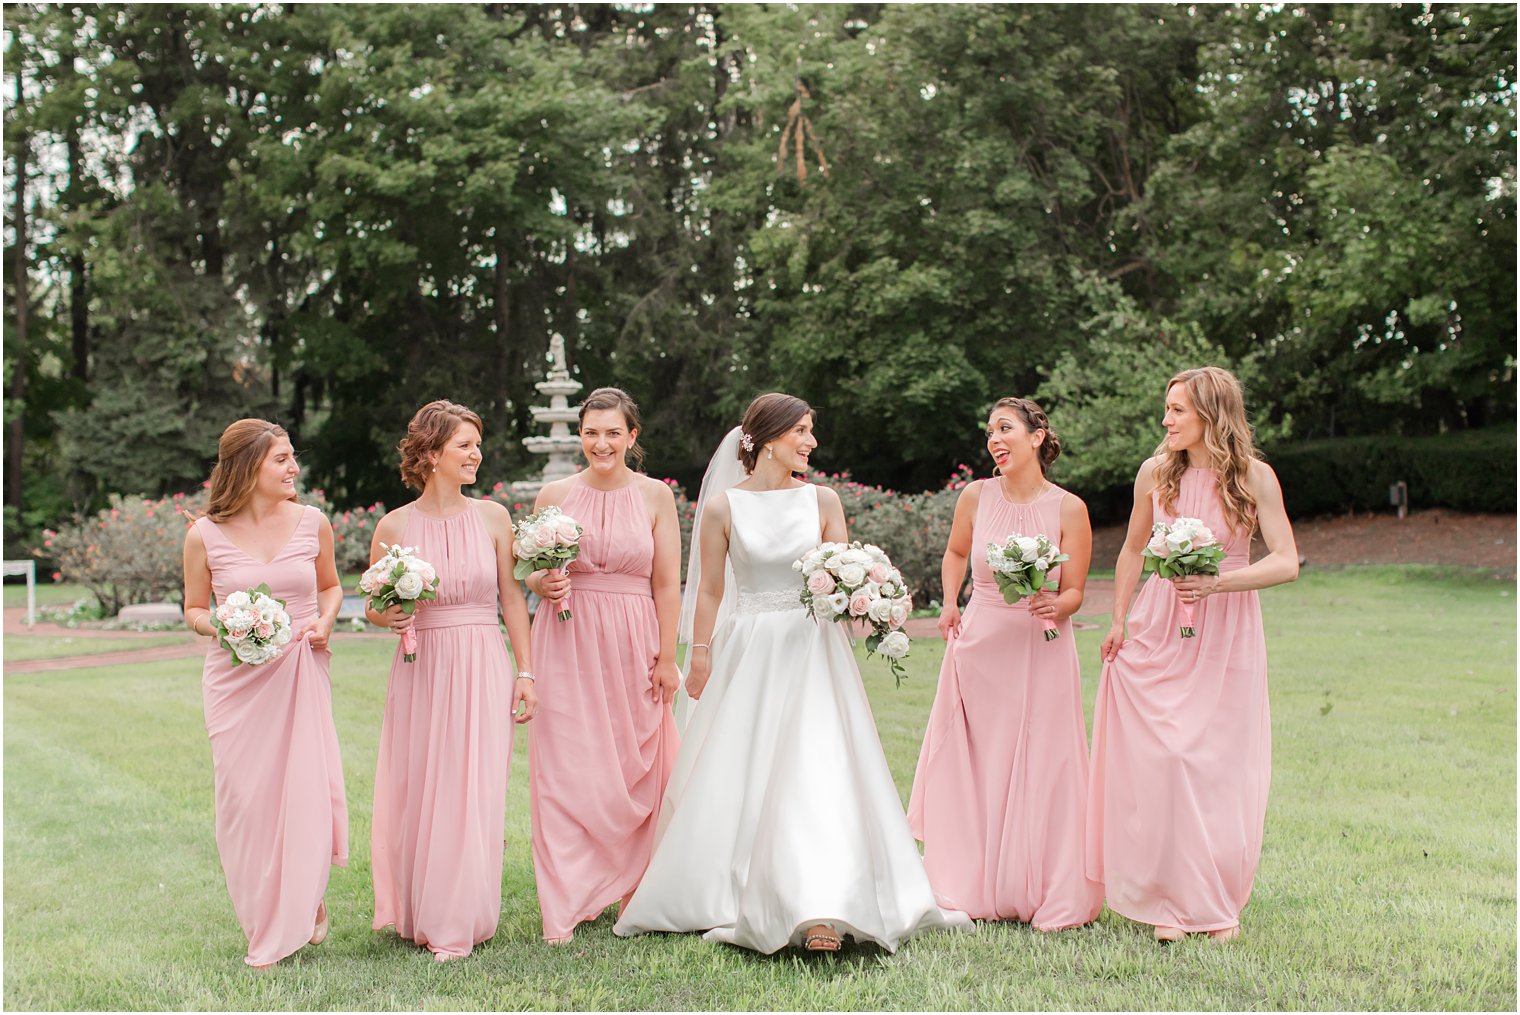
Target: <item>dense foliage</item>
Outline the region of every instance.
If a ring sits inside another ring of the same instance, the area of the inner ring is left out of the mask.
[[[241,414],[266,414],[290,428],[316,485],[342,506],[401,501],[393,447],[418,403],[444,395],[474,406],[487,420],[485,475],[509,480],[533,469],[523,448],[550,335],[561,332],[585,384],[621,383],[643,404],[651,470],[693,485],[712,445],[756,392],[790,389],[819,406],[823,462],[890,489],[929,490],[979,446],[980,412],[996,395],[1039,392],[1069,442],[1062,481],[1097,490],[1125,482],[1156,437],[1161,382],[1175,369],[1209,359],[1242,372],[1264,440],[1431,434],[1513,423],[1515,408],[1515,8],[1509,5],[1121,6],[1055,5],[12,5],[6,7],[6,543],[118,494],[172,495],[205,478],[219,429]]]

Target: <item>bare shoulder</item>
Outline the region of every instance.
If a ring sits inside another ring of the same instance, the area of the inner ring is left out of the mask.
[[[1275,472],[1269,464],[1260,459],[1252,458],[1248,467],[1248,480],[1253,492],[1268,492],[1280,489],[1280,484]]]
[[[184,545],[187,550],[204,550],[204,541],[199,524],[192,523],[187,526]]]
[[[663,507],[668,505],[673,507],[675,502],[674,491],[670,484],[646,475],[636,473],[636,480],[643,495],[653,503]]]
[[[978,507],[982,494],[982,490],[986,484],[986,480],[977,480],[966,484],[957,497],[957,508],[963,503],[970,508]]]
[[[1088,510],[1084,500],[1072,491],[1062,488],[1063,496],[1061,502],[1061,512],[1066,513],[1079,512],[1085,516]]]
[[[726,523],[731,515],[728,491],[723,491],[713,496],[710,496],[703,508],[703,521],[710,519],[721,522]]]
[[[393,543],[398,541],[396,537],[404,531],[410,515],[411,505],[404,505],[387,512],[382,516],[376,527],[376,535],[386,542]]]
[[[499,502],[487,499],[472,499],[471,503],[473,508],[482,521],[492,525],[511,524],[511,517],[509,509]]]
[[[837,507],[842,510],[842,501],[837,491],[831,487],[820,484],[814,484],[820,504],[825,507],[832,508]]]
[[[1155,488],[1157,470],[1161,464],[1161,456],[1152,456],[1141,465],[1137,473],[1135,486],[1137,494],[1148,494]]]
[[[562,505],[573,485],[579,481],[577,476],[573,475],[552,481],[541,488],[535,499],[534,510],[537,511],[549,506],[557,506]]]

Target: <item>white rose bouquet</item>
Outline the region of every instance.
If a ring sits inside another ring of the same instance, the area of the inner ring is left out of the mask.
[[[259,665],[277,657],[292,637],[291,619],[284,609],[285,601],[273,598],[268,584],[262,584],[249,590],[231,592],[212,614],[218,644],[230,652],[235,663]]]
[[[868,654],[879,653],[887,659],[897,684],[906,676],[901,661],[909,652],[910,640],[902,629],[911,611],[912,603],[900,573],[892,564],[887,554],[875,546],[856,541],[848,544],[830,542],[821,545],[793,563],[793,570],[801,573],[804,583],[801,593],[801,603],[810,610],[815,620],[845,621],[865,620],[873,629],[865,641]]]
[[[1055,589],[1056,583],[1048,578],[1049,572],[1070,558],[1043,533],[1028,537],[1014,532],[1001,545],[989,543],[987,547],[987,562],[1007,604],[1014,604],[1043,590]],[[1050,641],[1060,637],[1060,631],[1052,621],[1042,618],[1045,640]]]
[[[359,581],[359,590],[369,596],[368,607],[379,613],[393,605],[400,605],[404,613],[410,615],[415,612],[418,602],[436,600],[439,577],[433,565],[415,556],[415,547],[382,544],[386,552],[364,572]],[[417,654],[416,632],[409,626],[400,636],[404,662],[414,662]]]
[[[1198,518],[1179,517],[1170,525],[1154,524],[1152,538],[1142,551],[1143,573],[1154,572],[1164,579],[1193,575],[1218,575],[1225,551],[1209,528]],[[1184,618],[1180,630],[1180,637],[1189,638],[1196,636],[1194,608],[1193,603],[1182,603]]]
[[[580,550],[579,541],[584,529],[575,520],[556,506],[550,506],[528,516],[514,526],[514,539],[513,552],[518,561],[513,571],[515,579],[524,580],[535,571],[546,569],[562,573],[568,564],[577,558]],[[562,622],[572,617],[568,594],[562,601],[556,618]]]

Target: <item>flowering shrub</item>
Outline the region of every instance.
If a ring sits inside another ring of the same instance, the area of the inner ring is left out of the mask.
[[[941,565],[959,492],[977,477],[963,464],[941,490],[915,494],[906,494],[854,482],[847,473],[808,472],[806,481],[828,486],[838,493],[844,506],[850,538],[882,547],[892,558],[913,594],[916,605],[943,600]]]
[[[94,594],[105,616],[115,616],[125,605],[169,599],[177,601],[182,597],[183,579],[182,549],[186,527],[204,510],[204,490],[192,495],[181,494],[153,500],[137,496],[112,496],[108,508],[91,517],[78,516],[56,529],[45,529],[43,545],[33,551],[36,556],[53,558],[57,563],[57,579],[85,586]]]
[[[336,565],[340,575],[362,572],[369,567],[372,541],[376,525],[386,512],[385,504],[378,502],[369,506],[340,511],[328,502],[323,490],[315,490],[302,495],[302,502],[316,507],[329,517],[333,530]]]

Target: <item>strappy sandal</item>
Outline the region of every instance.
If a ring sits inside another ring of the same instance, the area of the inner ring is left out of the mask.
[[[803,946],[804,950],[810,952],[838,952],[842,946],[842,939],[834,930],[830,924],[816,924],[805,936]]]

